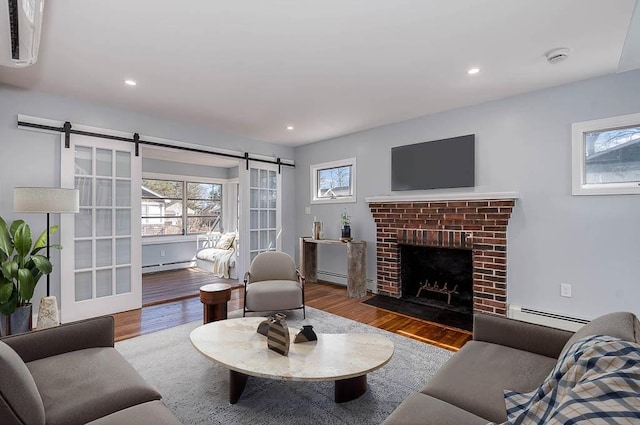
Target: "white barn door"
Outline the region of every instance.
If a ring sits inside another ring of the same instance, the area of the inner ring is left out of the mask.
[[[251,162],[248,171],[241,163],[240,168],[240,207],[242,212],[240,221],[241,257],[242,270],[248,270],[251,262],[259,253],[266,251],[281,251],[282,247],[280,233],[282,228],[281,217],[281,176],[276,165],[257,162]]]
[[[140,308],[142,303],[141,262],[141,216],[140,205],[141,171],[141,158],[134,155],[135,144],[71,134],[69,148],[65,148],[63,135],[61,154],[61,187],[78,189],[80,193],[80,213],[61,215],[60,237],[63,248],[61,252],[61,320],[66,322]]]

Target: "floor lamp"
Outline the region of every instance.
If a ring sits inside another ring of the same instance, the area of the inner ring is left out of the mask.
[[[46,243],[46,253],[47,259],[50,259],[50,236],[49,232],[50,226],[50,213],[79,213],[79,191],[75,189],[67,189],[48,187],[16,187],[14,190],[14,212],[31,213],[46,213],[47,219],[46,230],[47,234]],[[47,274],[47,296],[42,298],[40,302],[37,323],[37,329],[41,329],[59,325],[59,321],[57,303],[56,297],[50,295],[50,274]]]

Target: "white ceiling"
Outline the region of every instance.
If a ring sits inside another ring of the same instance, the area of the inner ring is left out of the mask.
[[[638,34],[640,17],[632,20],[635,0],[192,0],[188,1],[150,0],[58,0],[45,3],[43,32],[38,63],[26,69],[0,68],[0,82],[70,96],[204,126],[258,140],[296,146],[437,112],[610,73],[640,68],[640,42],[626,39],[628,34]],[[571,55],[565,62],[550,66],[543,54],[554,47],[570,47]],[[468,77],[466,70],[474,65],[482,69],[478,75]],[[125,78],[136,79],[139,85],[130,88],[122,83]],[[295,131],[286,131],[286,125],[295,125]]]

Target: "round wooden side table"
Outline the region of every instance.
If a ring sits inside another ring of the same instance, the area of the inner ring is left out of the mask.
[[[231,288],[230,284],[214,283],[200,287],[200,299],[203,304],[203,323],[206,324],[215,321],[227,319],[227,303],[231,297]]]

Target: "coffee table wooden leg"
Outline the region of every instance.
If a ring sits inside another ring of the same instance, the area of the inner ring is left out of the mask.
[[[237,372],[230,369],[230,394],[229,392],[230,403],[233,404],[237,403],[244,390],[248,377],[248,375]]]
[[[359,397],[365,393],[367,389],[367,374],[357,377],[340,380],[336,380],[335,383],[334,399],[336,403],[341,403],[353,400]]]

